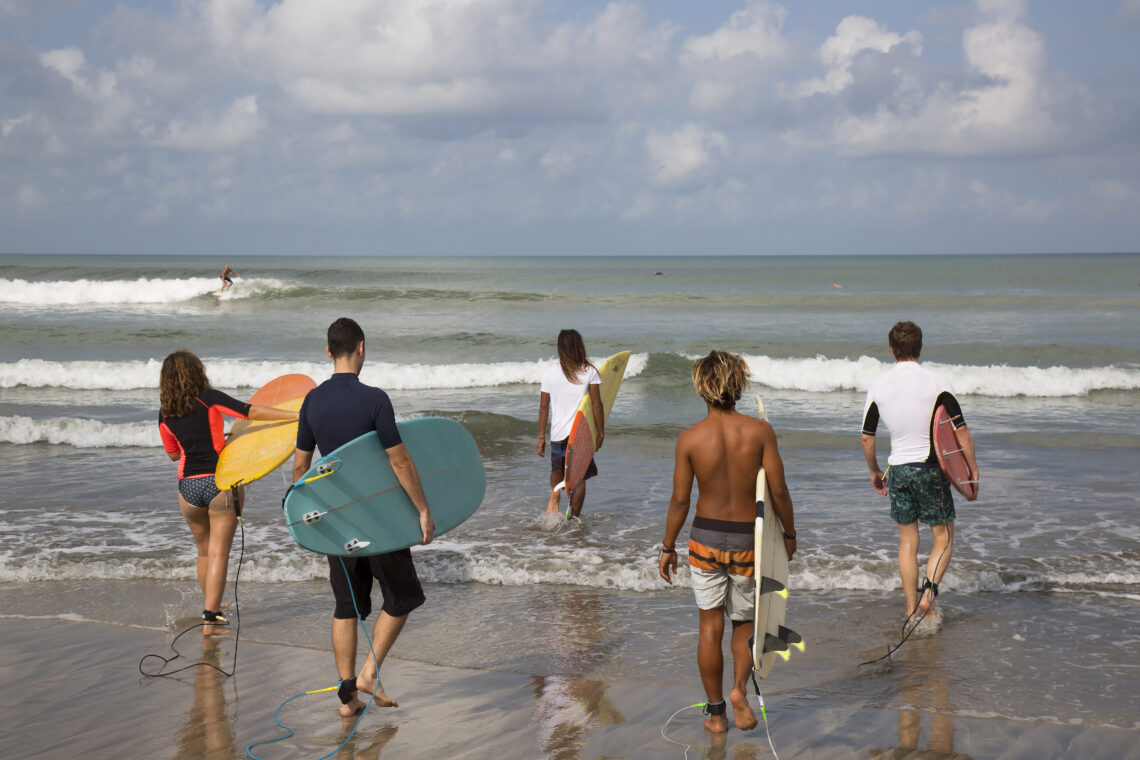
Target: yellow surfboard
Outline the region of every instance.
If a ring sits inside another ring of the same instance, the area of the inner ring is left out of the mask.
[[[607,421],[617,395],[631,355],[631,351],[623,351],[609,357],[598,369],[601,382],[599,393],[603,408],[603,421]],[[578,411],[584,416],[596,446],[597,440],[597,431],[592,409],[592,403],[588,391],[583,397],[579,405]]]
[[[588,391],[584,395],[576,412],[568,440],[563,481],[556,489],[565,487],[570,492],[575,490],[585,477],[597,446],[597,429],[593,413],[591,397]],[[607,421],[631,355],[629,350],[610,356],[598,369],[601,382],[599,393],[603,408],[603,424]]]
[[[227,443],[220,454],[215,476],[217,488],[224,490],[256,481],[281,466],[294,453],[298,423],[292,420],[276,421],[239,420],[233,424]],[[308,392],[316,386],[315,382],[304,374],[292,374],[279,377],[264,386],[250,399],[250,403],[293,410],[299,410]]]

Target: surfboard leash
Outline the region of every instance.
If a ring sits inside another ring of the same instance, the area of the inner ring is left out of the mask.
[[[199,666],[206,666],[214,669],[226,677],[231,677],[235,674],[240,636],[240,607],[238,595],[238,588],[244,556],[245,544],[244,525],[241,515],[241,510],[237,508],[234,502],[241,537],[240,544],[239,559],[233,585],[235,629],[234,650],[231,668],[228,672],[219,666],[205,661],[198,661],[173,671],[161,672],[168,664],[182,657],[175,645],[181,637],[193,630],[209,625],[216,625],[216,623],[204,620],[181,631],[170,643],[170,648],[175,654],[169,658],[153,653],[144,655],[139,661],[138,668],[141,675],[148,678],[166,678]],[[163,661],[158,672],[148,673],[143,668],[143,664],[150,658],[156,658]]]
[[[934,589],[930,607],[926,610],[917,609],[904,620],[900,633],[901,638],[894,646],[889,645],[886,654],[877,658],[859,663],[858,667],[874,664],[886,659],[889,664],[893,664],[889,658],[902,647],[922,622],[933,606],[933,600],[937,593],[937,586],[931,582],[931,586]],[[935,564],[936,575],[942,559],[950,545],[949,541],[940,554]],[[913,616],[921,611],[921,613],[916,620]],[[919,592],[924,593],[927,587],[924,586]]]
[[[334,686],[306,691],[295,695],[282,702],[274,712],[274,722],[280,728],[288,732],[284,735],[270,739],[259,741],[246,746],[246,755],[253,760],[263,760],[258,756],[252,753],[254,747],[270,744],[288,739],[295,735],[295,729],[280,722],[279,717],[281,711],[287,704],[301,697],[322,693],[339,691],[340,685]],[[377,660],[371,638],[360,614],[350,578],[342,556],[338,558],[345,574],[356,615],[369,645],[369,651],[376,666],[376,679],[379,686],[379,664]],[[373,705],[375,698],[375,689],[358,717],[353,729],[340,745],[330,752],[322,756],[316,760],[326,760],[339,752],[352,739],[369,708]]]
[[[710,702],[701,702],[681,708],[672,714],[666,721],[661,730],[662,737],[669,742],[684,747],[684,758],[688,758],[688,752],[694,745],[683,743],[670,738],[666,733],[666,729],[671,721],[683,712],[692,709],[705,708],[705,712],[709,715]],[[778,756],[772,742],[764,701],[760,691],[753,671],[751,675],[753,684],[756,691],[768,741],[774,757],[778,760]],[[720,705],[725,704],[721,701]]]

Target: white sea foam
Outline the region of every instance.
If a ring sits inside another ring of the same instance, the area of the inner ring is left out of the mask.
[[[454,584],[474,582],[502,586],[566,585],[643,592],[670,588],[657,576],[656,552],[648,551],[632,556],[622,549],[576,548],[533,553],[512,545],[477,545],[461,540],[440,539],[425,547],[413,547],[420,577],[426,582]],[[193,567],[175,548],[188,540],[177,525],[169,538],[158,540],[145,531],[127,535],[120,529],[89,524],[64,529],[55,521],[57,536],[50,545],[30,556],[13,556],[13,550],[0,552],[0,582],[20,581],[160,578],[194,580]],[[1013,593],[1046,589],[1058,592],[1128,597],[1140,583],[1140,563],[1121,554],[1104,555],[1081,570],[1069,570],[1067,557],[1020,565],[1033,571],[1008,573],[995,563],[957,559],[940,584],[945,591],[959,594],[980,592]],[[895,562],[810,555],[798,558],[788,580],[792,592],[894,592],[900,588]],[[328,566],[318,558],[298,555],[291,544],[281,544],[279,531],[274,530],[259,536],[247,535],[248,544],[259,548],[246,556],[241,572],[243,582],[278,583],[324,580]],[[690,588],[688,565],[680,563],[672,588]],[[83,544],[83,551],[59,552],[72,539]],[[114,550],[105,542],[114,534]],[[234,576],[237,563],[231,563],[230,578]],[[113,551],[114,557],[92,559]]]
[[[1003,365],[976,366],[923,363],[927,367],[944,375],[959,394],[1004,397],[1022,396],[1043,397],[1083,396],[1098,390],[1140,390],[1140,368],[1110,366],[1085,368],[1053,367],[1023,367]],[[823,393],[844,390],[864,392],[873,380],[893,366],[866,355],[855,359],[833,359],[821,356],[809,359],[772,358],[768,356],[744,356],[749,365],[753,381],[773,388]]]
[[[48,443],[69,445],[80,448],[150,447],[161,445],[155,423],[110,423],[97,420],[77,418],[53,418],[35,419],[23,416],[2,416],[0,420],[0,442],[18,444]]]
[[[219,294],[220,280],[216,278],[141,278],[133,280],[96,280],[32,281],[0,278],[0,303],[44,307],[56,306],[174,304],[186,302],[203,296],[212,295],[226,300],[247,298],[289,288],[291,283],[270,278],[243,279],[224,294]]]
[[[161,365],[160,360],[106,362],[100,361],[56,361],[36,359],[24,359],[14,362],[0,363],[0,389],[21,386],[114,390],[157,389]],[[360,378],[366,383],[391,390],[409,390],[490,387],[512,384],[538,384],[551,359],[529,362],[430,364],[398,364],[378,362],[366,364]],[[306,374],[319,382],[330,375],[329,362],[285,362],[206,359],[204,363],[212,384],[220,388],[256,388],[283,374],[295,373]],[[627,378],[641,374],[648,362],[648,354],[636,354],[631,357],[626,373]]]

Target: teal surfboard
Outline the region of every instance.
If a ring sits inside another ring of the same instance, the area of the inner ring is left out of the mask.
[[[317,553],[336,556],[377,555],[420,544],[423,538],[416,509],[398,481],[376,432],[362,436],[319,458],[284,498],[285,521],[295,541],[302,547]],[[456,527],[473,514],[482,502],[486,488],[484,466],[474,439],[460,423],[447,419],[426,416],[396,423],[404,444],[415,464],[436,526],[436,537]]]

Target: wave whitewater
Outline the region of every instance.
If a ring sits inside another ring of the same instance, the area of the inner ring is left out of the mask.
[[[225,293],[219,293],[219,280],[215,278],[143,278],[132,280],[99,280],[31,281],[0,278],[0,304],[15,304],[37,307],[178,304],[209,296],[225,300],[237,300],[286,291],[296,286],[285,281],[269,278],[242,278],[240,287],[235,287]]]
[[[959,394],[995,397],[1077,397],[1108,390],[1134,391],[1140,389],[1140,367],[1110,365],[1084,368],[993,365],[960,365],[925,363],[946,376]],[[82,390],[115,390],[156,389],[161,365],[159,360],[101,362],[26,359],[0,364],[0,387],[62,388]],[[421,390],[490,387],[515,384],[538,384],[552,357],[538,360],[490,363],[418,364],[371,363],[365,366],[362,381],[391,390]],[[820,393],[844,391],[862,392],[891,365],[865,355],[857,359],[805,358],[782,358],[760,355],[746,355],[754,383],[776,389]],[[206,368],[216,387],[235,389],[256,388],[283,374],[300,373],[318,379],[328,376],[328,362],[303,362],[206,359]],[[687,382],[687,355],[636,353],[631,358],[625,377],[679,375],[679,382]]]
[[[1085,368],[994,365],[982,366],[941,364],[929,361],[925,366],[944,375],[959,394],[995,397],[1051,397],[1084,396],[1094,391],[1140,389],[1140,368],[1111,366]],[[831,359],[823,356],[807,359],[744,355],[751,371],[753,381],[775,389],[822,393],[840,391],[865,392],[875,378],[890,369],[891,365],[864,355],[856,359]]]
[[[109,362],[91,361],[55,361],[35,359],[23,359],[16,362],[0,363],[0,389],[22,386],[37,388],[58,387],[81,390],[116,390],[157,389],[161,365],[159,360]],[[543,372],[555,359],[542,359],[530,362],[462,363],[440,365],[376,363],[367,364],[360,375],[363,382],[391,390],[415,390],[490,387],[512,384],[539,384]],[[299,373],[321,380],[329,375],[330,369],[328,362],[279,362],[206,359],[204,363],[212,383],[219,388],[257,388],[282,374]],[[627,378],[639,375],[648,363],[648,354],[636,354],[631,357],[626,373]]]
[[[475,583],[515,587],[557,585],[583,586],[639,592],[668,590],[657,575],[656,548],[638,552],[578,548],[552,555],[520,552],[518,546],[490,546],[447,537],[425,547],[413,547],[419,575],[426,582],[452,584]],[[1072,558],[1008,558],[999,563],[991,560],[956,558],[941,586],[952,593],[1023,593],[1060,592],[1115,596],[1131,595],[1140,581],[1140,560],[1129,552],[1102,552],[1074,564]],[[179,556],[131,556],[129,552],[110,560],[84,554],[38,554],[28,557],[0,556],[0,582],[64,580],[172,578],[193,579],[193,565]],[[798,557],[788,582],[793,592],[896,592],[899,587],[897,565],[891,558],[839,557],[823,553]],[[247,556],[242,571],[242,581],[273,583],[320,581],[327,577],[327,564],[313,557],[300,562],[291,547],[269,548],[263,538],[256,541],[259,551]],[[687,562],[680,563],[673,587],[690,587]]]

